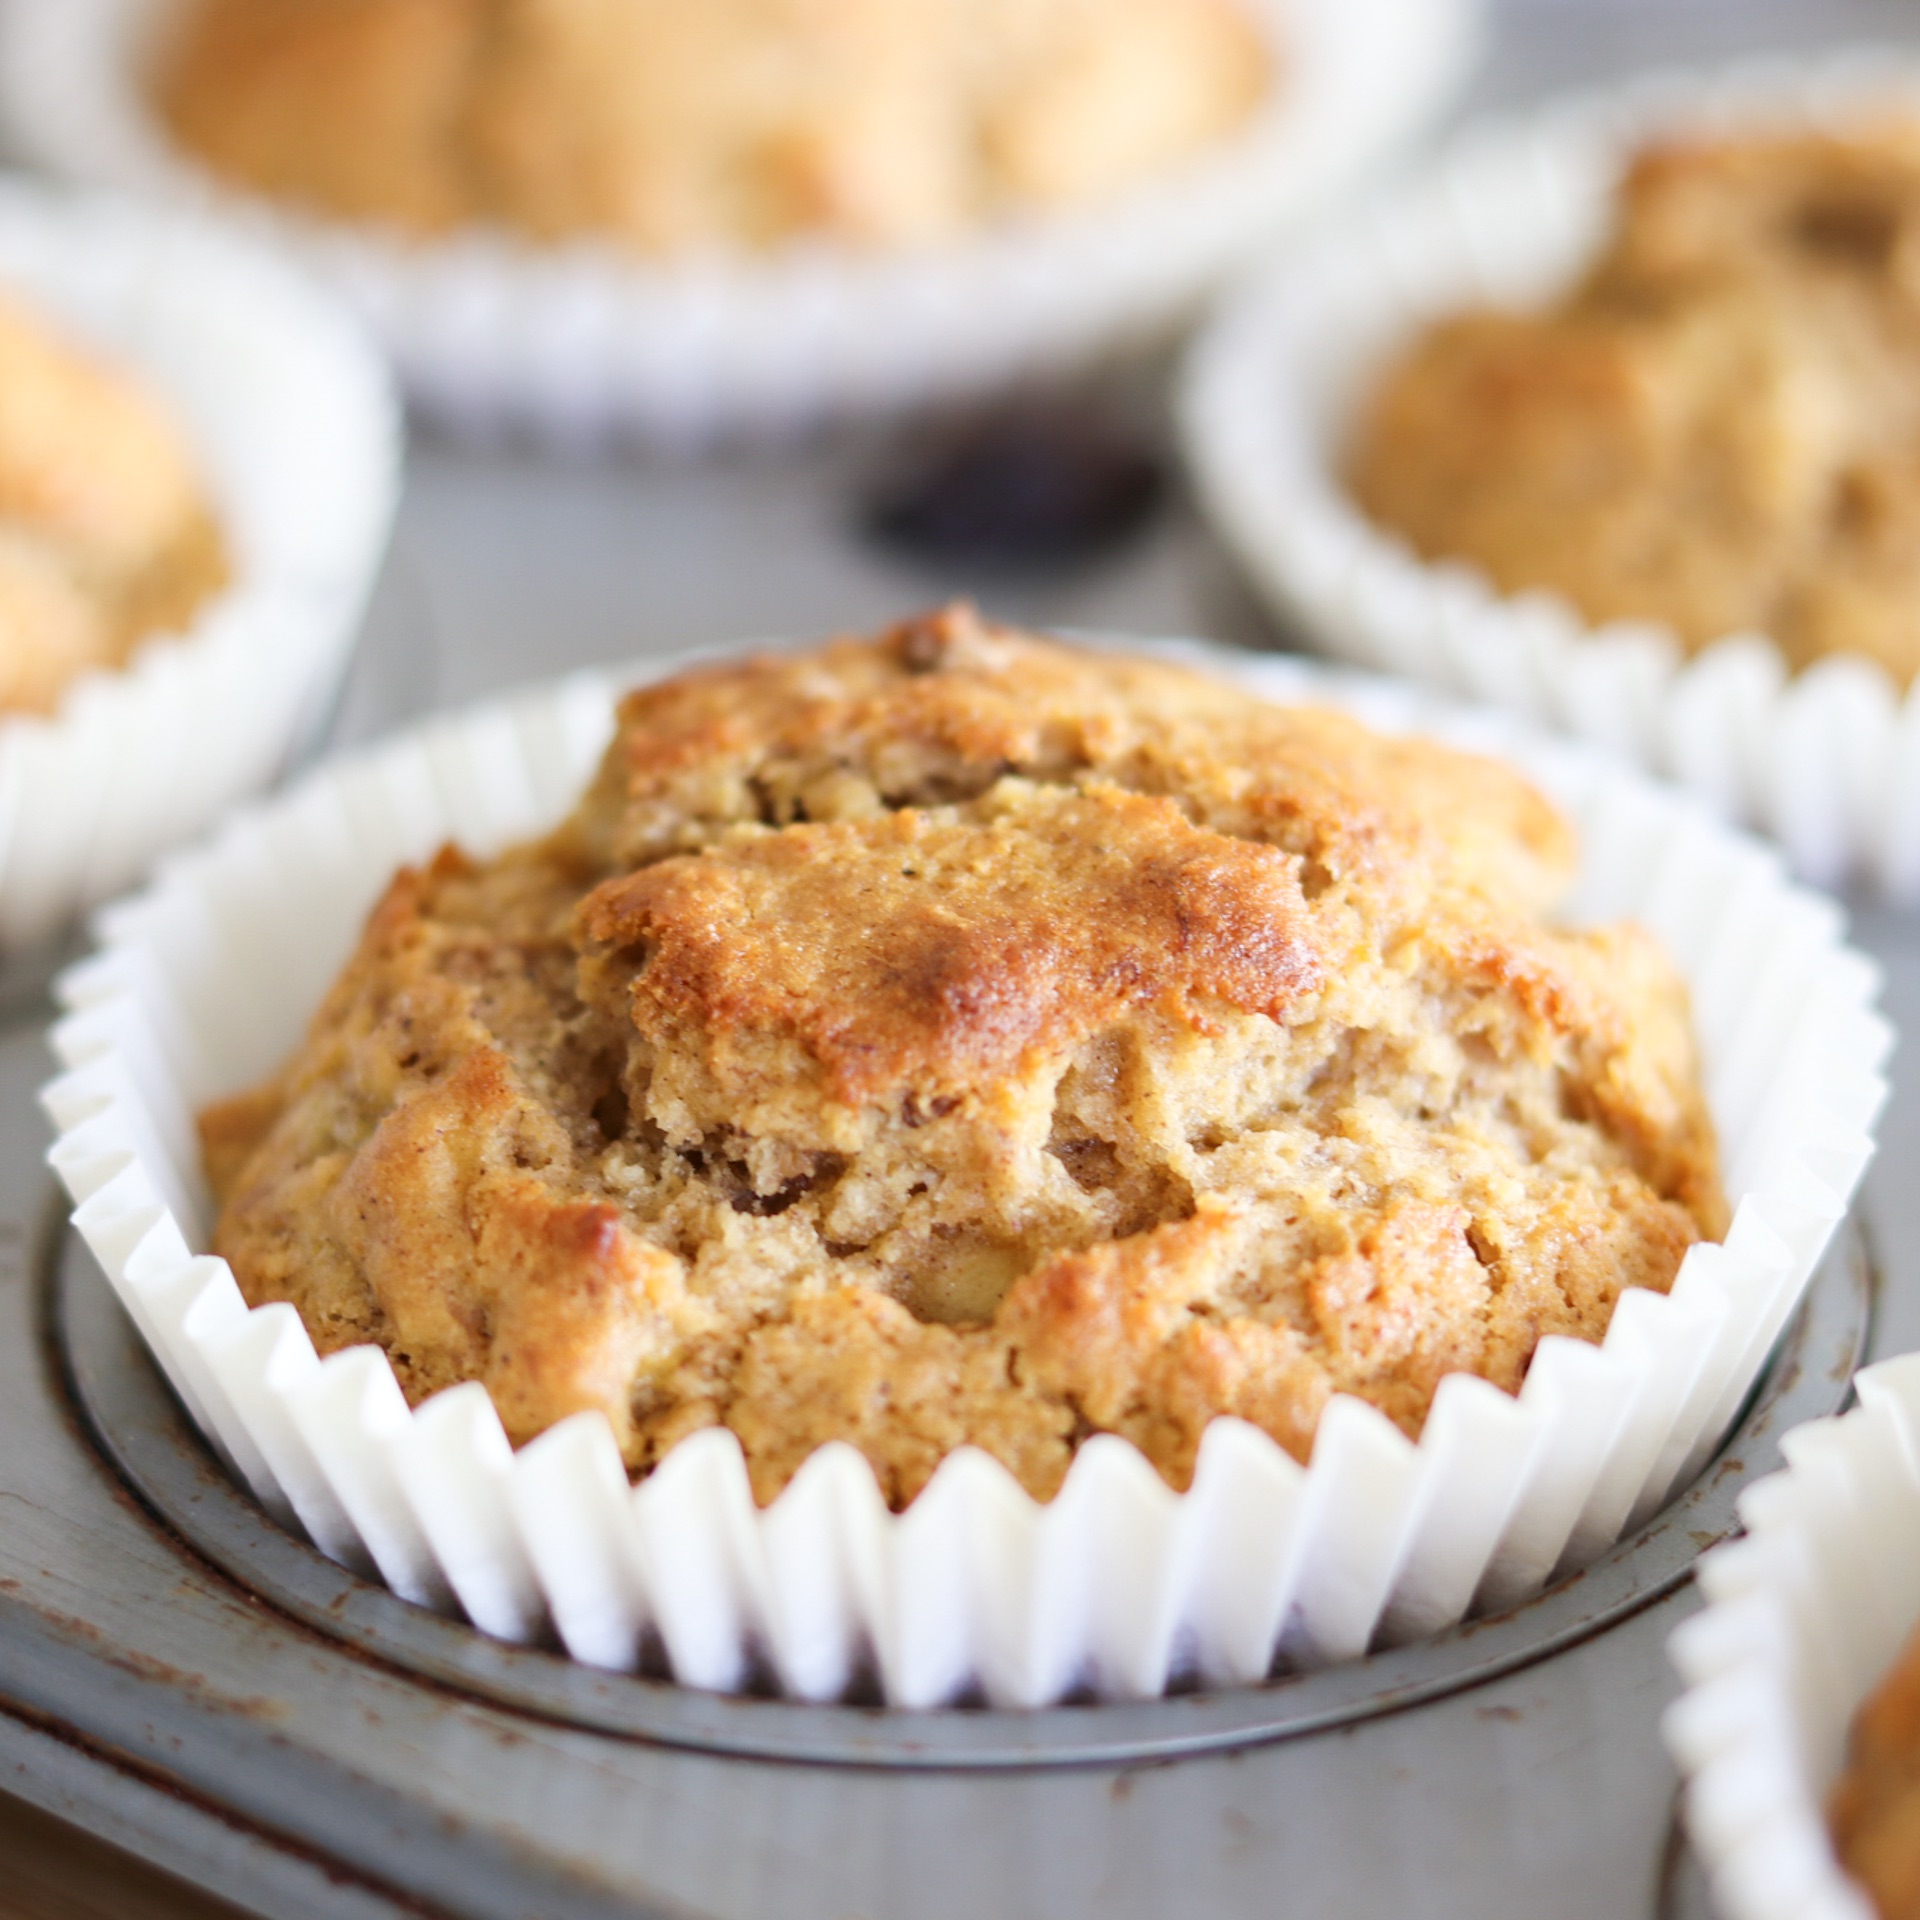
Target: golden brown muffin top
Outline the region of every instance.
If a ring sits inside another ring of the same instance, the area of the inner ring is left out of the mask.
[[[184,436],[165,408],[142,384],[61,337],[17,302],[0,295],[0,710],[51,712],[68,684],[86,669],[121,666],[141,637],[177,627],[226,577],[223,547]]]
[[[1836,651],[1875,658],[1902,684],[1920,664],[1920,129],[1920,125],[1888,117],[1842,133],[1771,134],[1656,146],[1636,157],[1621,186],[1611,240],[1584,280],[1540,313],[1470,312],[1439,321],[1386,371],[1363,413],[1350,454],[1349,479],[1363,508],[1429,559],[1467,559],[1504,590],[1555,589],[1591,621],[1652,620],[1672,628],[1691,649],[1738,631],[1772,636],[1797,667]]]
[[[1565,822],[1508,769],[1156,662],[1078,651],[988,626],[962,608],[864,640],[710,667],[632,693],[581,806],[551,837],[478,865],[453,852],[396,879],[301,1047],[276,1079],[202,1118],[225,1253],[250,1301],[293,1300],[322,1349],[378,1340],[415,1400],[460,1379],[484,1380],[517,1441],[586,1406],[605,1411],[635,1472],[693,1429],[722,1422],[739,1435],[763,1500],[829,1438],[857,1445],[902,1505],[956,1446],[980,1445],[1044,1498],[1090,1431],[1123,1433],[1180,1487],[1211,1417],[1238,1413],[1304,1459],[1326,1397],[1354,1391],[1417,1434],[1440,1377],[1463,1368],[1516,1388],[1543,1334],[1601,1335],[1623,1285],[1669,1286],[1687,1245],[1725,1220],[1681,986],[1649,938],[1629,926],[1567,933],[1543,918],[1573,864]]]
[[[491,220],[546,239],[603,234],[656,253],[723,241],[762,243],[816,231],[893,244],[944,235],[1021,208],[1097,199],[1174,164],[1240,125],[1272,82],[1262,35],[1229,0],[613,0],[198,0],[159,75],[159,99],[178,139],[216,169],[249,188],[345,217],[383,220],[420,234]]]
[[[776,1037],[816,1064],[833,1099],[852,1106],[934,1089],[935,1099],[1017,1071],[1031,1048],[1071,1048],[1142,1001],[1182,1012],[1215,1000],[1279,1016],[1300,992],[1320,983],[1320,958],[1296,923],[1297,885],[1283,864],[1191,826],[1174,802],[1101,789],[1082,795],[1024,791],[1009,781],[968,816],[933,822],[914,812],[772,836],[722,862],[664,863],[595,891],[580,924],[589,952],[643,952],[646,961],[626,992],[634,1025],[658,1045],[680,1036],[717,1059],[733,1057],[741,1036]],[[848,940],[849,900],[858,902],[860,939]]]

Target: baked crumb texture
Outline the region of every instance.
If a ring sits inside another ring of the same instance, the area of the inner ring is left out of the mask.
[[[1041,643],[954,610],[868,640],[701,670],[627,696],[614,743],[576,813],[550,838],[480,865],[453,851],[395,879],[300,1050],[277,1080],[202,1117],[224,1253],[250,1302],[293,1301],[322,1350],[378,1341],[413,1400],[469,1378],[486,1382],[516,1443],[581,1408],[603,1409],[635,1474],[692,1431],[722,1422],[739,1437],[763,1503],[826,1441],[859,1448],[897,1508],[963,1443],[983,1448],[1044,1499],[1090,1432],[1125,1435],[1180,1489],[1211,1418],[1238,1414],[1304,1461],[1328,1396],[1356,1393],[1416,1435],[1443,1374],[1466,1369],[1514,1390],[1543,1334],[1600,1337],[1623,1286],[1669,1287],[1688,1245],[1726,1219],[1681,982],[1647,936],[1630,925],[1563,933],[1542,919],[1572,868],[1569,828],[1504,767],[1305,708],[1276,708],[1190,670]]]
[[[69,684],[87,670],[121,667],[142,637],[178,630],[227,576],[223,544],[182,434],[164,408],[136,381],[68,342],[12,298],[0,294],[0,711],[51,713]]]
[[[1505,590],[1556,589],[1591,621],[1650,620],[1668,625],[1690,649],[1742,631],[1771,636],[1796,668],[1833,652],[1868,656],[1904,685],[1920,667],[1920,124],[1887,117],[1841,134],[1770,135],[1649,148],[1626,173],[1610,245],[1583,281],[1543,313],[1469,312],[1438,322],[1388,371],[1359,422],[1348,479],[1363,508],[1429,559],[1464,558]]]
[[[720,241],[764,243],[814,231],[891,244],[940,237],[1019,208],[1093,201],[1167,168],[1242,124],[1271,86],[1271,59],[1259,29],[1228,0],[520,0],[198,0],[157,75],[159,105],[179,141],[221,173],[256,191],[425,235],[491,221],[546,239],[606,234],[653,253]]]
[[[1920,1635],[1904,1648],[1895,1668],[1863,1705],[1852,1729],[1846,1768],[1832,1798],[1830,1814],[1836,1849],[1844,1869],[1865,1888],[1882,1920],[1920,1920]]]

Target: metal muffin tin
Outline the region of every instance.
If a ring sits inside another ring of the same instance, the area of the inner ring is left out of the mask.
[[[184,1420],[50,1200],[33,1092],[46,1073],[34,965],[0,981],[0,1786],[271,1920],[561,1920],[648,1916],[742,1920],[1271,1920],[1271,1916],[1694,1920],[1706,1902],[1673,1820],[1675,1781],[1655,1729],[1675,1686],[1663,1643],[1693,1605],[1691,1562],[1733,1526],[1737,1492],[1776,1464],[1783,1429],[1841,1406],[1854,1361],[1920,1346],[1920,1063],[1896,1061],[1896,1095],[1853,1228],[1837,1243],[1734,1438],[1700,1481],[1641,1533],[1582,1575],[1514,1612],[1338,1669],[1140,1706],[912,1715],[709,1697],[496,1644],[343,1572],[276,1528],[224,1479]],[[333,737],[344,742],[567,666],[716,639],[874,622],[978,581],[862,545],[848,531],[872,449],[811,449],[691,467],[562,467],[428,445],[416,450],[393,563]],[[1661,58],[1713,57],[1755,37],[1808,45],[1860,30],[1913,33],[1910,0],[1494,0],[1495,52],[1481,106]],[[991,610],[1041,623],[1262,639],[1211,547],[1176,506],[1107,560],[987,583]],[[1881,913],[1860,930],[1885,963],[1895,1022],[1920,1020],[1920,922]]]

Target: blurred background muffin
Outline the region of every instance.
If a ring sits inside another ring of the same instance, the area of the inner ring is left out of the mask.
[[[176,137],[231,181],[332,214],[383,220],[422,234],[489,220],[544,239],[605,233],[652,253],[726,240],[759,244],[814,231],[891,244],[940,237],[1020,208],[1099,200],[1183,158],[1241,126],[1276,78],[1265,35],[1229,0],[736,0],[696,6],[663,0],[197,0],[157,78],[160,101]]]
[[[1363,508],[1429,560],[1468,560],[1503,590],[1554,589],[1591,621],[1661,621],[1690,652],[1737,631],[1771,636],[1795,669],[1840,651],[1871,657],[1904,685],[1920,665],[1920,120],[1857,114],[1849,128],[1653,143],[1627,169],[1608,247],[1571,291],[1538,312],[1483,309],[1441,318],[1389,367],[1361,416],[1350,454],[1350,481]]]
[[[9,178],[0,182],[0,793],[0,992],[34,993],[82,911],[132,883],[160,852],[202,831],[237,799],[271,782],[323,725],[348,663],[389,530],[398,489],[401,433],[396,393],[363,333],[300,274],[211,221]]]
[[[0,0],[0,120],[17,153],[66,177],[243,219],[316,270],[370,323],[421,411],[467,438],[526,432],[571,448],[630,437],[684,451],[727,440],[788,440],[822,425],[915,415],[1118,364],[1137,367],[1184,329],[1214,289],[1265,244],[1418,134],[1468,77],[1483,0],[715,0],[228,0]]]
[[[1916,1790],[1920,1788],[1920,1641],[1910,1638],[1895,1665],[1863,1703],[1851,1726],[1846,1767],[1831,1794],[1830,1813],[1836,1855],[1848,1875],[1866,1889],[1881,1920],[1909,1920],[1920,1913],[1920,1820],[1916,1820]]]
[[[10,295],[0,294],[0,711],[51,712],[70,683],[88,669],[120,667],[140,640],[156,632],[178,631],[229,575],[224,545],[180,424],[143,384],[64,339]]]

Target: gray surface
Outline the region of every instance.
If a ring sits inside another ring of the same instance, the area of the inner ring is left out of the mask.
[[[0,1791],[80,1828],[157,1868],[173,1872],[209,1894],[227,1895],[273,1920],[393,1920],[398,1911],[391,1900],[339,1866],[263,1840],[253,1829],[237,1825],[230,1815],[188,1802],[180,1793],[105,1763],[67,1738],[0,1713]],[[0,1897],[7,1893],[7,1861],[0,1853]]]

